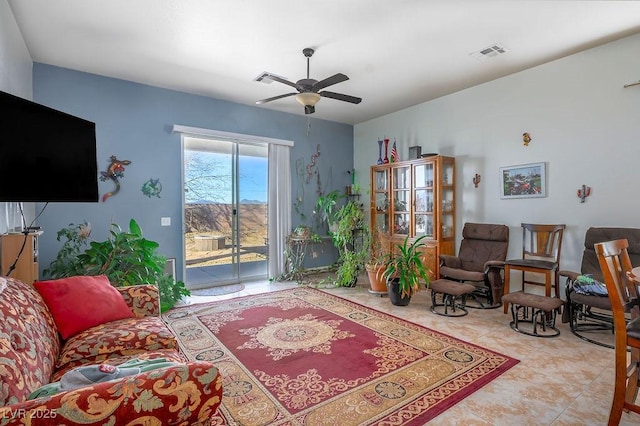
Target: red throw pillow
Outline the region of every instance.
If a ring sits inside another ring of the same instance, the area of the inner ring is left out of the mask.
[[[121,319],[134,317],[133,313],[118,290],[112,286],[105,275],[98,276],[77,276],[53,280],[39,281],[35,282],[34,286],[41,295],[52,314],[59,332],[64,340],[94,326]]]

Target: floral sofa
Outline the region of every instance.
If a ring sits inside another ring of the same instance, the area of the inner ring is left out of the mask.
[[[208,362],[188,362],[179,350],[175,338],[159,317],[159,301],[157,288],[149,284],[115,289],[130,309],[128,317],[96,325],[63,340],[57,324],[58,320],[39,291],[33,286],[11,278],[0,278],[0,425],[30,424],[35,425],[108,425],[133,424],[156,425],[208,425],[222,398],[222,379],[217,369]],[[116,365],[136,359],[142,360],[163,358],[173,365],[61,392],[54,395],[28,399],[33,392],[52,382],[58,382],[65,373],[83,366],[94,364]],[[104,302],[87,293],[78,303],[96,309]]]

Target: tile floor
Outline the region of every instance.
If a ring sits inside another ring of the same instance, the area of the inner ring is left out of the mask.
[[[405,307],[393,306],[386,296],[382,297],[368,293],[368,282],[365,278],[360,280],[355,288],[327,288],[323,290],[367,306],[502,353],[520,360],[519,364],[431,421],[432,425],[606,425],[612,396],[613,382],[613,350],[586,342],[573,335],[566,324],[562,324],[559,317],[557,323],[562,334],[553,338],[536,338],[517,333],[509,327],[510,316],[503,314],[502,308],[486,310],[470,309],[467,316],[456,318],[443,317],[429,311],[430,303],[429,291],[423,291],[413,297],[409,305]],[[265,281],[244,282],[245,288],[241,292],[220,296],[193,296],[186,299],[185,303],[191,304],[280,290],[298,286],[290,282],[271,282]],[[624,413],[620,425],[640,425],[640,415],[633,413]]]

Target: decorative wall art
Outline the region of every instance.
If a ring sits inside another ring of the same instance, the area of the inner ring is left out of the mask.
[[[480,175],[477,173],[476,173],[473,178],[472,181],[475,187],[476,188],[477,188],[481,180],[481,175]]]
[[[584,203],[587,197],[591,196],[591,187],[584,185],[583,184],[581,188],[577,190],[577,195],[580,200],[581,203]]]
[[[160,198],[160,194],[162,190],[162,185],[159,180],[159,178],[155,179],[151,178],[143,184],[141,190],[143,194],[150,198],[155,197]]]
[[[120,190],[120,184],[119,179],[124,177],[125,166],[130,165],[132,161],[126,160],[118,160],[116,156],[112,155],[110,158],[110,163],[106,171],[101,172],[99,179],[103,181],[111,180],[116,186],[114,190],[106,193],[102,196],[102,202],[104,202],[110,197],[117,194]]]
[[[527,198],[533,198],[546,197],[546,163],[542,162],[540,163],[535,163],[504,167],[500,167],[500,177],[501,199]]]
[[[320,144],[317,144],[317,146],[316,153],[312,154],[310,163],[308,164],[306,168],[307,172],[306,183],[309,184],[314,173],[313,169],[316,165],[317,158],[320,156]]]
[[[297,183],[296,194],[294,202],[294,208],[300,219],[304,223],[306,220],[306,216],[303,209],[304,197],[305,168],[304,163],[304,158],[300,157],[295,162],[296,169]]]
[[[523,145],[527,147],[532,139],[529,133],[528,132],[524,132],[526,133],[523,133]]]

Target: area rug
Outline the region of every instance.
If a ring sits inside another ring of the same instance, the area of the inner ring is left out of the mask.
[[[218,367],[223,377],[223,400],[212,424],[245,425],[422,425],[494,379],[518,363],[518,360],[375,310],[313,288],[297,288],[172,309],[162,316],[179,340],[180,346],[190,360],[208,360]]]
[[[215,296],[231,294],[237,292],[241,291],[246,287],[242,284],[232,284],[230,285],[226,285],[207,288],[201,289],[190,290],[190,294],[194,296]]]

